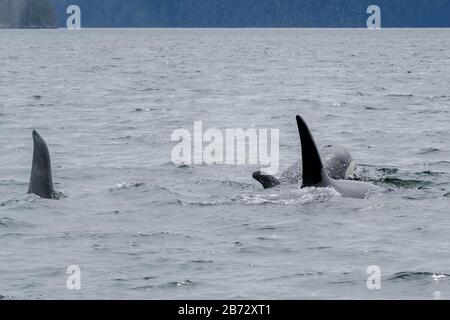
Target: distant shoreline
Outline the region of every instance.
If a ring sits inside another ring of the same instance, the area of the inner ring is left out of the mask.
[[[317,27],[274,27],[221,27],[199,26],[195,27],[191,26],[181,27],[139,27],[135,26],[123,27],[111,27],[105,26],[99,27],[95,26],[86,26],[79,29],[124,29],[190,29],[220,29],[224,30],[229,29],[233,30],[234,29],[262,29],[303,29],[307,30],[318,29],[340,29],[363,30],[367,30],[367,27],[333,27],[323,27],[325,26]],[[60,29],[64,30],[68,28],[65,27],[57,26],[41,27],[43,26],[32,26],[20,27],[16,26],[12,27],[0,25],[0,30],[37,30],[56,29]],[[404,30],[413,29],[436,30],[450,30],[450,27],[384,27],[379,30]]]
[[[20,30],[24,30],[29,29],[27,30],[45,29],[58,29],[58,27],[56,26],[51,26],[47,27],[41,26],[22,26],[24,27],[19,26],[15,26],[13,27],[0,25],[0,30],[13,29]]]

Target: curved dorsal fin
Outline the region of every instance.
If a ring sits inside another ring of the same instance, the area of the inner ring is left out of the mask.
[[[276,178],[275,177],[264,173],[260,171],[257,171],[253,173],[253,178],[259,182],[261,183],[265,190],[266,189],[267,189],[280,185],[280,181]]]
[[[302,187],[314,186],[322,182],[323,178],[323,167],[321,159],[314,140],[310,132],[308,127],[304,121],[301,116],[297,115],[296,117],[299,134],[300,135],[302,154],[303,178],[303,182]]]
[[[38,195],[39,197],[48,199],[52,198],[54,192],[51,165],[50,156],[48,148],[46,142],[42,138],[37,132],[38,131],[33,130],[33,137],[34,147],[32,164],[32,168],[29,187],[28,193],[32,193]]]

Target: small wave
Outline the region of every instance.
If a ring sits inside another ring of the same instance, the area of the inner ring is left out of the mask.
[[[236,187],[242,189],[246,189],[254,185],[251,183],[239,181],[228,180],[220,181],[221,185],[229,187]]]
[[[197,283],[191,280],[186,280],[184,281],[176,282],[176,281],[163,284],[158,287],[162,288],[173,288],[180,287],[195,286]]]
[[[262,252],[266,252],[268,248],[262,245],[255,245],[240,243],[237,244],[235,244],[235,248],[236,247],[238,253],[243,254],[255,253]]]
[[[383,179],[386,173],[390,170],[392,170],[392,172],[396,172],[397,169],[385,168],[378,169],[370,168],[359,166],[358,166],[355,171],[353,180],[371,182],[381,182]]]
[[[446,100],[450,97],[449,96],[443,95],[437,95],[433,96],[427,96],[426,99],[429,100]]]
[[[256,238],[257,240],[264,241],[271,241],[277,239],[277,235],[275,234],[270,235],[272,236],[261,236]]]
[[[323,250],[332,249],[332,247],[326,246],[319,246],[315,247],[309,247],[306,249],[311,250]]]
[[[216,185],[219,184],[225,187],[230,187],[234,189],[236,188],[243,189],[247,189],[253,186],[253,183],[242,181],[229,180],[211,179],[207,179],[199,178],[201,179],[197,179],[192,183],[200,185],[208,184],[212,184]]]
[[[255,230],[262,231],[274,231],[279,229],[279,228],[272,226],[266,226],[258,228]]]
[[[214,261],[212,260],[191,260],[191,263],[200,264],[207,264],[214,263]]]
[[[399,170],[396,168],[380,168],[376,169],[380,172],[381,172],[385,174],[394,174],[398,173]]]
[[[2,218],[0,218],[0,227],[8,227],[15,224],[15,221],[13,219],[6,217]]]
[[[383,108],[370,106],[367,106],[363,109],[368,111],[383,110],[388,110],[387,108]]]
[[[444,113],[445,114],[449,113],[449,111],[444,109],[426,109],[416,112],[412,113],[415,114],[431,114],[433,115],[440,114]]]
[[[179,169],[184,169],[193,168],[193,166],[187,163],[182,162],[177,164],[172,161],[166,161],[168,162],[161,163],[161,166],[174,168]]]
[[[450,165],[450,161],[446,160],[444,160],[443,161],[431,162],[427,164],[429,165]]]
[[[440,150],[436,148],[425,148],[421,150],[418,154],[428,154],[433,153],[441,151]]]
[[[4,202],[0,203],[0,207],[8,207],[17,204],[19,205],[27,203],[32,203],[37,201],[41,199],[39,196],[32,194],[26,194],[19,198],[11,199]]]
[[[136,188],[144,185],[145,184],[140,182],[136,183],[132,183],[125,182],[121,183],[117,183],[114,187],[110,189],[110,191],[115,192],[119,191],[119,190],[131,188],[135,187]]]
[[[335,189],[331,188],[313,188],[292,189],[281,195],[279,194],[244,194],[234,197],[233,200],[247,205],[260,205],[269,204],[289,206],[300,204],[306,204],[314,202],[321,202],[329,200],[340,195]]]
[[[118,210],[113,210],[111,211],[105,211],[97,213],[97,215],[119,215],[122,213]]]
[[[6,207],[11,206],[15,204],[33,203],[40,200],[46,200],[44,201],[51,200],[59,200],[65,198],[67,198],[67,195],[62,192],[58,192],[54,191],[51,195],[50,199],[48,199],[42,198],[37,195],[33,194],[28,194],[21,196],[23,197],[11,199],[0,203],[0,207]]]
[[[141,237],[147,238],[154,237],[162,239],[167,238],[189,239],[191,239],[193,238],[189,235],[181,233],[171,232],[166,231],[162,231],[160,232],[150,233],[146,233],[138,232],[136,235],[136,237],[143,238]]]
[[[0,180],[0,185],[3,186],[9,186],[14,185],[21,186],[25,185],[28,186],[28,183],[26,182],[22,182],[15,180]]]
[[[52,194],[51,199],[54,200],[60,200],[68,197],[67,196],[65,193],[58,191],[54,191]]]
[[[152,285],[145,285],[143,286],[133,287],[132,290],[144,290],[149,291],[155,287]]]
[[[397,98],[410,98],[415,96],[412,94],[389,94],[387,95],[386,96],[386,97]]]
[[[156,111],[159,109],[153,108],[148,108],[142,107],[144,108],[137,107],[139,108],[135,108],[133,112],[151,112]]]
[[[242,202],[245,204],[251,205],[266,204],[270,203],[275,204],[277,204],[279,200],[277,195],[252,195],[242,194],[244,195],[239,195],[233,198],[236,202]]]
[[[394,281],[403,280],[409,281],[422,280],[432,279],[436,281],[438,281],[450,277],[450,276],[449,274],[432,272],[414,272],[406,271],[404,272],[399,272],[395,274],[386,280],[390,281]]]
[[[195,201],[187,202],[186,204],[190,206],[198,206],[203,207],[216,206],[229,205],[234,204],[233,200],[217,200],[215,201]],[[184,204],[181,200],[180,202]]]
[[[158,88],[148,87],[149,88],[144,88],[139,91],[144,92],[150,92],[154,91],[158,91],[162,90]]]
[[[130,140],[133,138],[133,137],[129,135],[124,136],[115,137],[109,138],[114,141]]]
[[[185,164],[181,164],[176,167],[182,169],[188,168],[191,168],[189,165]]]
[[[382,180],[382,183],[396,187],[401,188],[411,189],[416,188],[424,188],[430,186],[432,183],[428,181],[422,180],[416,180],[412,179],[408,180],[404,180],[399,178],[391,177],[387,177]]]
[[[178,199],[172,199],[174,200],[158,201],[151,201],[151,204],[159,207],[170,206],[168,205],[177,206],[181,206],[181,207],[185,206],[185,203],[182,201]]]
[[[324,273],[319,271],[317,272],[313,272],[297,273],[281,275],[277,276],[273,276],[265,278],[264,280],[269,281],[277,281],[285,279],[301,277],[320,277],[324,275]]]
[[[436,172],[429,170],[425,170],[427,171],[417,172],[414,174],[419,175],[434,176],[438,176],[443,175],[446,173],[440,172]]]

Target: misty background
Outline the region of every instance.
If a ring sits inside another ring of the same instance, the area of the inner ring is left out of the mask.
[[[53,6],[49,1],[45,0],[0,0],[0,27],[13,28],[46,28],[55,26],[55,19]]]
[[[366,10],[369,5],[376,4],[382,8],[382,27],[450,27],[450,0],[343,0],[130,0],[126,1],[118,0],[0,0],[0,26],[17,28],[65,27],[67,17],[66,10],[69,5],[76,4],[82,8],[82,27],[366,27],[367,16]]]

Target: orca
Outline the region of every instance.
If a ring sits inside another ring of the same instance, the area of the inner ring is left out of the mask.
[[[341,146],[336,146],[328,145],[323,148],[321,153],[324,157],[324,166],[328,175],[332,178],[337,180],[354,178],[355,163],[349,151],[345,148]],[[296,184],[302,181],[302,164],[300,159],[284,171],[279,179],[273,176],[266,174],[261,171],[257,171],[253,173],[253,178],[262,184],[265,190],[279,185],[283,183]]]
[[[331,187],[344,197],[357,198],[365,198],[369,192],[379,192],[384,189],[368,183],[358,181],[346,180],[336,180],[329,177],[325,170],[313,137],[306,123],[301,116],[297,115],[296,118],[301,143],[302,163],[302,188],[309,187]]]
[[[55,194],[53,184],[50,155],[49,152],[48,147],[46,143],[36,130],[33,130],[33,139],[34,145],[31,174],[28,192],[30,194],[34,194],[42,198],[46,199],[50,199],[54,198]]]
[[[275,177],[271,175],[265,174],[261,171],[257,171],[252,174],[252,175],[254,179],[261,183],[264,189],[267,189],[275,187],[281,184],[280,180]]]

